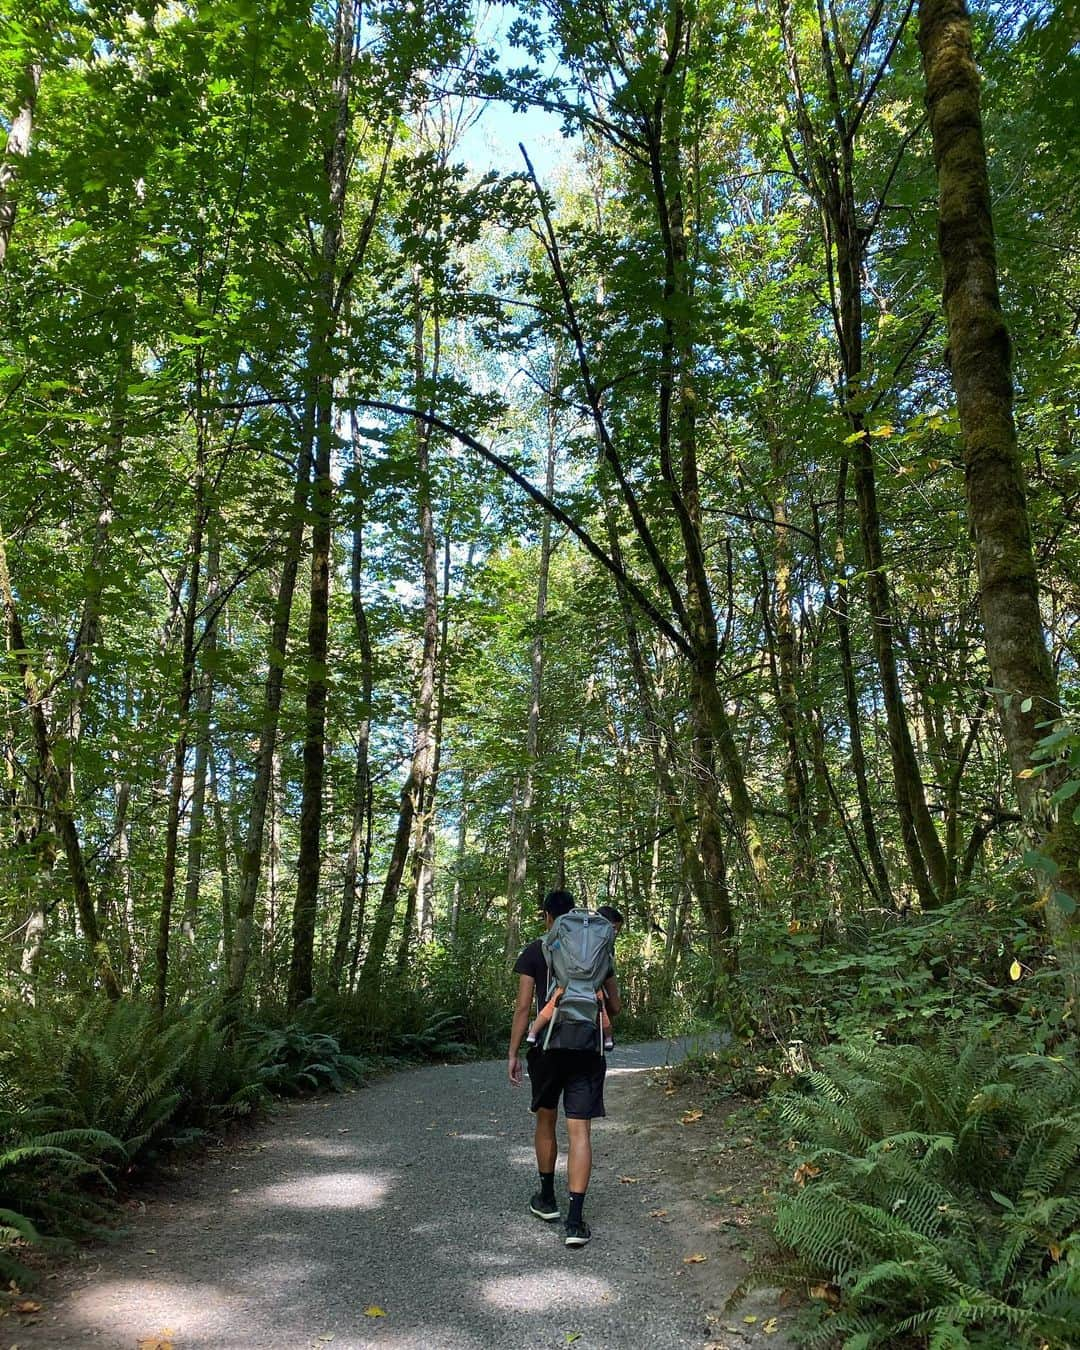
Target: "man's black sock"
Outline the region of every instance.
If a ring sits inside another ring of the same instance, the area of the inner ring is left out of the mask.
[[[539,1172],[541,1191],[541,1195],[544,1200],[554,1200],[555,1196],[554,1187],[554,1183],[555,1171],[549,1172]]]
[[[567,1225],[575,1225],[582,1222],[583,1214],[583,1206],[586,1193],[582,1192],[581,1193],[569,1191],[570,1201],[569,1210],[567,1218]]]

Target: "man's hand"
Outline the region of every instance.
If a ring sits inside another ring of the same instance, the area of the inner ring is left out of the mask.
[[[523,1079],[523,1065],[519,1057],[516,1053],[509,1056],[508,1063],[508,1070],[509,1080],[512,1086],[517,1087],[521,1086]]]

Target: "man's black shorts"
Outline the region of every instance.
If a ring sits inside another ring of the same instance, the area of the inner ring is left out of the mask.
[[[607,1064],[606,1058],[595,1051],[552,1049],[546,1051],[534,1046],[528,1053],[527,1063],[532,1092],[531,1110],[556,1109],[562,1096],[565,1117],[575,1119],[590,1119],[605,1116],[603,1090]]]

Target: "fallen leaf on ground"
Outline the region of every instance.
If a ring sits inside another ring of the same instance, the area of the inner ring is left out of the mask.
[[[23,1300],[13,1305],[13,1311],[24,1315],[33,1314],[41,1311],[43,1306],[39,1303],[31,1300]]]
[[[708,1257],[705,1253],[695,1252],[683,1258],[684,1264],[699,1264],[707,1261]]]
[[[685,1125],[695,1123],[701,1119],[703,1115],[703,1110],[699,1109],[690,1109],[681,1118],[681,1123]]]
[[[743,1317],[743,1322],[747,1324],[755,1324],[758,1320],[757,1315],[750,1314]]]
[[[567,1343],[572,1343],[581,1338],[581,1332],[569,1332],[565,1334]]]
[[[766,1321],[762,1328],[764,1334],[770,1335],[775,1333],[778,1329],[778,1318],[772,1317]]]
[[[793,1179],[795,1184],[801,1187],[805,1185],[806,1181],[820,1175],[822,1170],[813,1164],[807,1163],[801,1163],[794,1172]]]
[[[832,1306],[838,1306],[841,1302],[838,1287],[832,1284],[823,1283],[809,1286],[808,1292],[810,1297],[828,1302]]]
[[[387,1315],[385,1309],[377,1305],[372,1304],[364,1309],[364,1315],[373,1318],[384,1317]]]
[[[625,1184],[631,1184],[640,1183],[641,1177],[625,1175],[627,1176],[620,1176],[619,1179],[620,1183]]]
[[[668,1214],[668,1209],[656,1209],[649,1212],[649,1217],[654,1218],[665,1218]]]
[[[160,1335],[136,1340],[136,1350],[174,1350],[173,1334],[170,1329],[164,1329]]]

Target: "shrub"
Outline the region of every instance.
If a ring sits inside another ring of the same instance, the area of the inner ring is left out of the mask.
[[[947,1037],[934,1047],[849,1045],[826,1054],[823,1069],[802,1075],[775,1105],[778,1117],[801,1145],[793,1185],[777,1200],[776,1236],[789,1255],[759,1264],[748,1283],[803,1282],[823,1298],[807,1346],[843,1345],[847,1350],[924,1345],[936,1350],[980,1346],[980,1350],[1067,1349],[1080,1325],[1080,1081],[1076,1058],[1022,1052],[1016,1037],[992,1036],[984,1030],[967,1038]]]

